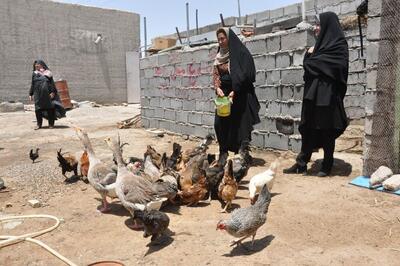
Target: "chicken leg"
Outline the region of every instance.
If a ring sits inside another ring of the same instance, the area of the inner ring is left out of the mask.
[[[231,246],[242,244],[241,242],[245,239],[251,236],[252,235],[248,235],[246,236],[245,236],[241,238],[234,240],[231,241],[230,246],[233,247]]]
[[[99,210],[100,212],[105,213],[111,210],[111,207],[110,207],[108,202],[107,201],[106,197],[103,197],[102,202],[102,206]]]
[[[227,201],[227,202],[224,208],[221,212],[222,213],[226,213],[228,209],[228,207],[229,209],[231,205],[231,201]]]

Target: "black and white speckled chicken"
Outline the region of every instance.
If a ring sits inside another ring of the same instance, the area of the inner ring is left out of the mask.
[[[241,151],[232,159],[233,163],[233,170],[234,176],[238,184],[245,176],[246,176],[250,167],[252,162],[252,158],[250,155],[248,151]]]
[[[139,220],[144,226],[144,232],[143,236],[146,238],[152,235],[151,240],[152,241],[153,241],[165,233],[169,225],[170,220],[168,216],[164,213],[160,211],[156,210],[145,210],[143,211],[139,210],[135,210],[134,213],[135,220]]]
[[[231,217],[227,220],[222,220],[218,222],[217,226],[217,230],[225,230],[231,235],[237,238],[239,238],[231,242],[230,246],[239,245],[245,239],[252,236],[252,245],[254,245],[254,238],[256,234],[258,229],[266,222],[268,209],[271,201],[271,195],[266,185],[262,189],[260,195],[257,200],[255,204],[245,208],[236,209],[232,212]]]

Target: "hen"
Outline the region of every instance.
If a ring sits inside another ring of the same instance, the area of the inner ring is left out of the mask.
[[[196,205],[199,201],[203,200],[205,196],[206,196],[208,191],[207,188],[207,184],[205,171],[203,167],[202,166],[199,170],[198,182],[194,184],[189,186],[188,184],[181,188],[183,189],[177,193],[181,198],[183,203],[188,205],[189,206]]]
[[[70,179],[65,176],[66,172],[71,172],[73,171],[75,176],[79,175],[78,174],[77,168],[78,170],[78,162],[74,156],[70,154],[61,154],[61,149],[57,151],[57,158],[59,162],[59,166],[61,167],[62,171],[62,175],[66,178],[66,182],[70,181],[68,180]]]
[[[164,213],[160,211],[156,210],[145,210],[143,211],[139,210],[135,210],[134,213],[135,220],[138,220],[143,224],[144,228],[144,232],[143,236],[146,238],[152,235],[151,240],[152,241],[153,241],[160,236],[164,234],[167,229],[169,225],[170,220],[168,216]]]
[[[176,170],[178,164],[182,158],[182,153],[181,151],[182,147],[181,145],[177,143],[173,143],[173,152],[169,158],[168,157],[166,163],[166,167],[167,167],[171,169]]]
[[[29,156],[32,161],[33,164],[38,157],[39,159],[39,148],[36,148],[36,149],[35,153],[32,148],[30,151]]]
[[[232,159],[233,161],[233,169],[234,177],[239,184],[241,180],[246,176],[251,165],[252,159],[248,152],[244,151],[242,151]]]
[[[276,176],[276,170],[279,165],[279,160],[275,160],[271,165],[268,170],[265,171],[254,176],[250,179],[249,186],[249,197],[251,201],[251,205],[252,203],[253,205],[256,200],[256,194],[259,193],[264,185],[267,185],[269,191],[271,191],[273,186],[274,181]]]
[[[229,207],[230,207],[232,202],[235,198],[238,190],[238,185],[233,175],[233,169],[232,160],[229,160],[225,170],[224,175],[222,181],[219,186],[219,198],[223,200],[226,204],[222,212],[226,212]]]
[[[147,149],[144,155],[145,159],[148,156],[150,156],[151,160],[152,163],[159,169],[161,165],[161,161],[162,157],[152,146],[148,145],[147,148]]]
[[[230,234],[238,239],[232,241],[230,246],[239,245],[245,239],[252,236],[252,247],[254,244],[254,239],[258,229],[266,222],[268,209],[271,201],[271,196],[266,185],[264,185],[258,198],[255,204],[245,208],[236,209],[232,212],[231,217],[227,220],[220,220],[217,225],[217,230],[224,230]]]
[[[80,171],[82,176],[86,177],[88,176],[89,166],[89,159],[87,151],[85,150],[82,155],[80,159]]]

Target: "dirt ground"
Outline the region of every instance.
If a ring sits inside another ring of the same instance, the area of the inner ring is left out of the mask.
[[[313,154],[313,166],[308,176],[282,174],[281,169],[294,163],[295,154],[289,153],[282,159],[279,173],[272,191],[275,195],[272,199],[266,224],[259,229],[253,249],[247,241],[243,247],[229,247],[231,236],[224,232],[216,231],[216,223],[230,215],[220,213],[221,204],[217,201],[195,207],[169,206],[163,209],[170,217],[170,230],[175,233],[158,246],[148,246],[149,240],[142,237],[142,232],[133,231],[126,226],[130,214],[114,200],[112,212],[103,215],[96,210],[100,204],[98,193],[93,188],[81,181],[71,184],[65,184],[56,159],[56,150],[60,148],[64,151],[77,152],[83,150],[70,126],[72,122],[88,130],[95,149],[102,159],[111,162],[111,154],[103,140],[107,136],[115,136],[118,131],[122,140],[131,144],[124,149],[124,156],[141,156],[149,143],[159,151],[171,153],[173,142],[178,142],[186,148],[196,145],[197,141],[185,140],[181,136],[165,135],[162,139],[143,129],[116,129],[116,122],[139,113],[138,106],[113,106],[97,108],[80,108],[68,112],[68,118],[56,122],[57,128],[34,131],[34,112],[0,114],[0,177],[4,179],[8,190],[0,192],[0,215],[50,214],[62,218],[63,222],[56,230],[37,238],[80,266],[102,260],[116,260],[128,265],[349,265],[397,265],[400,254],[400,202],[398,196],[362,189],[348,184],[351,179],[361,174],[362,163],[361,142],[362,127],[353,126],[339,143],[336,155],[333,176],[326,178],[315,177],[322,153]],[[0,265],[65,265],[39,246],[30,243],[21,243],[0,249]],[[236,207],[249,205],[247,183],[251,176],[264,170],[281,154],[277,151],[253,150],[253,157],[265,160],[265,165],[251,168],[234,201]],[[18,235],[48,227],[52,223],[42,220],[25,221],[11,230],[9,224],[2,224],[0,235]],[[30,148],[40,147],[40,159],[33,165],[28,156]],[[44,206],[34,209],[26,202],[31,199],[39,199]],[[218,148],[214,143],[210,150],[215,152]]]

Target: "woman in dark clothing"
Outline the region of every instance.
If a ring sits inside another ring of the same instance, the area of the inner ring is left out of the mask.
[[[240,152],[248,155],[250,140],[251,142],[251,133],[254,125],[260,122],[258,114],[260,107],[253,84],[256,72],[254,62],[250,53],[237,36],[231,29],[225,28],[221,28],[217,30],[217,36],[220,47],[214,63],[214,68],[213,77],[216,94],[220,97],[228,96],[232,100],[231,113],[229,117],[219,117],[216,113],[215,118],[215,129],[219,145],[221,160],[226,159],[229,151],[236,153]]]
[[[307,52],[304,59],[304,78],[305,82],[301,120],[299,128],[302,138],[302,144],[301,151],[297,157],[296,162],[292,167],[284,170],[284,173],[301,173],[306,172],[308,163],[314,149],[323,148],[324,152],[324,159],[318,176],[323,177],[329,175],[333,164],[333,156],[335,145],[335,139],[339,137],[346,129],[348,122],[343,103],[347,88],[348,68],[349,57],[348,50],[348,46],[338,18],[336,14],[332,12],[320,13],[320,26],[317,26],[316,34],[318,35],[315,47],[310,48]]]
[[[48,119],[49,124],[49,128],[53,128],[55,119],[55,109],[54,105],[52,101],[57,95],[57,90],[56,90],[52,76],[52,74],[45,63],[41,60],[36,60],[33,65],[32,82],[31,87],[29,93],[30,100],[34,99],[35,105],[35,112],[37,121],[37,125],[34,130],[40,129],[42,126],[43,117],[46,116]]]

